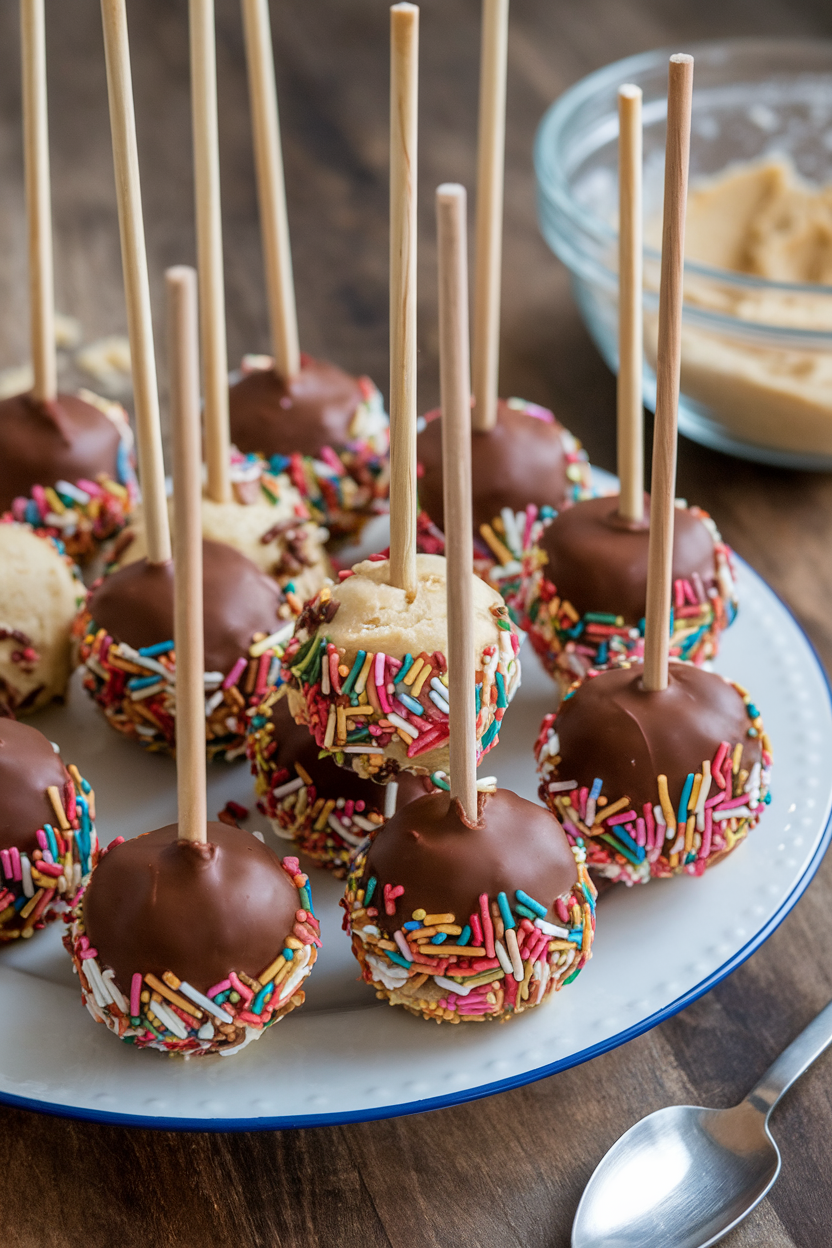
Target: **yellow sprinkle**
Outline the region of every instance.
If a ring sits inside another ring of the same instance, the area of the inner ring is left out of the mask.
[[[20,917],[26,919],[34,909],[40,899],[43,895],[44,889],[40,888],[20,911]]]
[[[556,597],[552,599],[548,605],[548,611],[550,618],[554,619],[557,615],[560,609],[561,603],[560,597]]]
[[[695,826],[695,815],[691,814],[688,819],[686,824],[684,850],[685,856],[692,851],[694,832]]]
[[[265,985],[274,978],[286,962],[285,956],[281,953],[258,977],[261,983]]]
[[[364,691],[369,673],[370,667],[375,657],[374,653],[368,652],[366,656],[358,677],[355,682],[354,687],[355,694],[359,695]],[[358,708],[351,708],[351,713],[358,713]]]
[[[424,658],[418,657],[403,679],[403,683],[410,687],[424,666]]]
[[[418,698],[425,683],[430,676],[433,670],[430,664],[425,664],[422,669],[418,677],[412,685],[411,693],[414,698]]]
[[[422,908],[418,908],[412,912],[412,918],[416,921],[423,921],[426,916],[426,911]]]
[[[480,533],[483,538],[500,564],[505,565],[513,561],[514,557],[507,547],[495,533],[489,524],[485,523],[480,525]]]
[[[336,728],[336,710],[335,706],[330,706],[324,740],[324,748],[329,749],[332,747]]]
[[[605,806],[596,818],[593,827],[600,826],[601,818],[605,819],[622,809],[627,807],[631,804],[629,797],[625,796],[608,806]]]
[[[346,716],[344,707],[340,705],[336,707],[336,715],[337,723],[335,736],[337,744],[343,744],[346,742],[347,730]]]
[[[697,803],[703,780],[703,774],[698,772],[695,776],[693,785],[687,808],[689,812],[695,810]]]
[[[319,816],[314,825],[314,831],[322,831],[326,824],[330,813],[334,810],[336,803],[336,799],[329,799],[326,802]]]
[[[346,716],[372,715],[373,711],[371,704],[365,702],[365,704],[343,708]]]
[[[405,732],[400,728],[396,727],[396,731],[404,743],[408,746],[412,745],[413,738],[409,734]],[[370,756],[371,758],[374,756]]]
[[[743,746],[740,741],[734,748],[732,764],[732,769],[734,776],[738,773],[742,757],[743,750]]]
[[[453,913],[444,913],[433,915],[424,914],[424,926],[437,926],[440,924],[449,924],[454,922],[455,916]],[[457,930],[461,931],[461,928]]]
[[[676,816],[670,802],[667,784],[667,777],[660,774],[657,778],[660,802],[666,821],[668,831],[666,835],[669,836],[671,830],[675,831],[677,824]]]
[[[563,611],[575,624],[580,618],[579,614],[569,601],[564,600],[560,606]]]
[[[62,831],[70,829],[70,825],[65,813],[60,794],[57,786],[52,785],[47,787],[47,792]]]
[[[303,780],[305,785],[311,785],[313,782],[311,777],[304,767],[299,762],[295,762],[295,770],[299,777]],[[260,977],[263,983],[262,978]]]
[[[63,502],[53,488],[48,486],[44,491],[50,506],[51,510],[58,514],[63,514],[67,509]]]

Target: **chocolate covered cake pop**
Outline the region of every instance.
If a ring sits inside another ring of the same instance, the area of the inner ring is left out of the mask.
[[[386,559],[368,559],[343,574],[339,585],[325,589],[305,607],[283,658],[290,710],[297,721],[307,724],[320,748],[363,775],[383,782],[402,769],[424,774],[448,768],[446,564],[440,556],[417,555],[417,590],[412,602],[404,591],[390,584],[390,566]],[[497,743],[502,717],[520,681],[519,640],[500,596],[481,580],[474,580],[474,635],[476,654],[477,741],[480,758]]]
[[[756,824],[769,799],[771,747],[756,706],[742,687],[691,664],[670,663],[667,689],[649,693],[642,685],[643,667],[636,663],[596,674],[567,694],[558,712],[545,717],[536,747],[541,796],[562,823],[571,842],[586,846],[588,868],[598,876],[631,884],[681,873],[697,876],[727,855]]]
[[[94,586],[75,624],[85,676],[84,686],[103,709],[112,727],[153,750],[173,751],[175,737],[176,665],[173,638],[173,561],[155,565],[143,559],[110,573]],[[260,702],[268,686],[279,681],[280,657],[292,631],[291,612],[277,583],[229,545],[203,541],[206,730],[208,758],[231,760],[245,752],[246,710]]]
[[[336,764],[330,756],[319,757],[320,749],[307,728],[294,722],[283,689],[270,691],[251,717],[247,746],[260,810],[267,815],[277,836],[291,840],[314,861],[330,868],[336,876],[343,876],[357,848],[383,825],[387,813],[434,789],[428,778],[400,771],[396,782],[384,787]]]
[[[43,928],[64,904],[72,900],[89,877],[98,855],[95,821],[95,799],[91,787],[74,766],[66,768],[52,744],[36,728],[10,720],[0,721],[0,940],[0,944],[31,936],[35,930]]]
[[[136,484],[133,460],[133,440],[126,412],[118,403],[108,401],[84,389],[76,395],[58,394],[53,401],[37,400],[29,392],[0,400],[0,513],[62,541],[67,553],[79,563],[86,563],[123,529],[136,500]]]
[[[308,881],[296,858],[280,858],[251,833],[219,823],[208,823],[206,844],[177,839],[177,824],[158,829],[127,841],[117,840],[103,852],[65,938],[89,1013],[127,1043],[186,1056],[235,1053],[304,1001],[303,982],[312,970],[320,945],[319,926],[312,910]]]
[[[563,427],[549,410],[521,399],[497,401],[497,422],[491,430],[472,430],[472,495],[476,570],[504,593],[516,592],[530,506],[535,516],[542,507],[556,512],[591,494],[590,469],[586,454],[577,439]],[[444,525],[441,419],[439,410],[427,414],[418,438],[420,505],[440,531]]]
[[[513,604],[547,670],[555,677],[563,694],[574,681],[625,656],[639,657],[643,652],[648,556],[650,504],[646,497],[644,522],[636,524],[620,517],[618,495],[584,501],[549,521],[535,520],[528,531],[523,563],[523,584]],[[674,514],[672,631],[671,654],[699,664],[717,654],[719,633],[733,621],[738,606],[730,553],[711,518],[701,509],[677,503]]]
[[[300,372],[287,382],[276,373],[271,356],[247,356],[243,362],[243,378],[230,388],[230,438],[239,451],[263,457],[274,475],[286,473],[308,506],[314,519],[326,527],[334,539],[356,537],[368,518],[377,511],[388,490],[388,420],[380,392],[368,377],[354,378],[333,364],[302,355]]]
[[[431,794],[408,804],[393,817],[371,843],[358,852],[349,876],[344,904],[353,948],[365,978],[381,997],[434,1021],[502,1020],[538,1004],[576,977],[589,958],[594,932],[595,891],[583,864],[583,849],[570,844],[558,822],[546,810],[505,790],[479,795],[476,824],[467,821],[458,802],[446,793]]]
[[[71,559],[64,553],[60,542],[26,525],[7,520],[0,522],[0,714],[24,715],[32,713],[65,694],[72,668],[71,631],[76,612],[84,600],[85,588]]]

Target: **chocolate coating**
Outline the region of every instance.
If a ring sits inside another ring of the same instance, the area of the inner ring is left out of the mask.
[[[559,509],[567,496],[569,485],[560,425],[543,420],[511,407],[502,398],[497,404],[497,422],[493,430],[485,432],[472,431],[472,496],[474,531],[478,535],[481,524],[492,522],[506,505],[516,512],[532,504]],[[421,506],[438,528],[444,529],[441,420],[437,412],[428,414],[426,427],[417,438],[417,457],[422,470],[418,485]]]
[[[275,770],[286,768],[293,777],[295,763],[299,762],[312,779],[318,796],[327,800],[342,797],[346,800],[364,801],[368,807],[383,812],[385,800],[384,787],[360,776],[352,769],[338,766],[329,755],[319,759],[319,748],[307,727],[296,723],[290,714],[287,698],[283,697],[272,708],[271,719],[275,727],[273,740],[277,742],[277,749],[268,762]],[[396,778],[398,782],[397,809],[429,791],[428,778],[401,771]]]
[[[611,802],[626,794],[639,812],[644,802],[658,803],[657,775],[667,775],[670,802],[677,806],[687,774],[699,771],[704,760],[711,761],[721,742],[744,743],[742,767],[749,769],[762,758],[760,740],[747,735],[750,722],[743,699],[724,678],[692,665],[670,662],[668,689],[651,693],[642,688],[643,666],[609,670],[589,679],[560,707],[555,724],[559,739],[561,760],[556,770],[559,777],[590,788],[596,776],[603,780],[602,794]]]
[[[203,573],[205,670],[227,673],[239,657],[248,654],[254,632],[272,633],[280,623],[277,612],[282,600],[281,587],[243,555],[226,544],[203,540]],[[117,640],[138,649],[172,639],[174,624],[174,562],[153,565],[144,558],[108,574],[92,593],[87,605],[95,623]]]
[[[354,414],[365,399],[358,380],[331,363],[315,360],[304,354],[300,374],[288,381],[280,378],[273,369],[253,371],[232,387],[229,395],[231,441],[244,453],[290,456],[294,453],[316,457],[325,445],[338,451],[349,448],[352,441],[349,431]]]
[[[129,997],[133,973],[161,975],[168,970],[203,993],[226,977],[231,969],[256,978],[277,956],[292,928],[299,904],[298,895],[274,851],[246,831],[213,822],[208,824],[208,846],[198,846],[177,839],[176,823],[127,841],[104,854],[92,876],[82,904],[86,932],[102,966],[112,968],[121,991]]]
[[[543,573],[555,586],[560,597],[570,602],[580,615],[590,612],[605,612],[623,616],[625,624],[636,626],[645,615],[649,530],[649,497],[645,495],[645,517],[643,525],[636,526],[618,516],[619,499],[617,495],[581,501],[559,513],[543,531],[539,544],[549,559]],[[715,583],[715,559],[713,538],[703,522],[690,510],[675,508],[672,579],[689,578],[694,571],[698,573],[706,590]]]
[[[473,828],[464,822],[458,803],[445,792],[430,794],[408,804],[387,823],[371,845],[363,878],[378,877],[379,923],[389,932],[410,920],[413,910],[422,907],[429,913],[453,913],[462,926],[478,908],[478,897],[485,892],[493,899],[503,890],[512,901],[518,887],[548,907],[548,916],[554,920],[553,902],[572,888],[577,880],[576,864],[564,831],[551,812],[504,789],[492,794],[480,794],[478,823]],[[382,897],[383,884],[402,885],[405,891],[396,901],[395,916],[389,917],[384,913]]]
[[[3,719],[0,724],[0,848],[16,847],[31,854],[37,846],[35,833],[47,822],[55,824],[55,813],[47,794],[48,786],[57,786],[63,799],[67,775],[63,764],[46,737],[36,729],[20,722]]]
[[[82,478],[94,480],[103,472],[116,479],[120,435],[114,423],[97,408],[74,395],[60,394],[51,402],[37,401],[29,392],[0,400],[0,512],[9,509],[15,497],[30,495],[32,485],[54,486],[60,479],[73,483]]]

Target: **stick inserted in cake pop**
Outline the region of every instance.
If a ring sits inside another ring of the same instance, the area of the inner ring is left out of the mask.
[[[693,70],[693,58],[686,54],[674,54],[669,65],[666,154],[657,356],[657,383],[651,494],[651,513],[648,560],[644,664],[644,687],[651,692],[667,688],[672,580],[678,404],[680,379],[685,225],[689,159]]]
[[[642,90],[635,85],[625,84],[618,91],[619,141],[619,364],[617,387],[617,455],[620,484],[619,513],[621,517],[638,525],[644,520],[642,357]]]
[[[452,797],[458,798],[469,822],[477,823],[476,752],[476,708],[471,693],[475,683],[475,646],[473,632],[473,558],[471,480],[471,425],[466,208],[466,190],[459,184],[443,184],[436,191],[438,250],[440,366],[446,531],[448,643],[450,790]]]
[[[139,466],[147,541],[148,558],[151,563],[163,563],[170,558],[171,550],[164,478],[164,469],[155,360],[143,219],[125,0],[101,0],[116,189],[131,358]]]
[[[207,469],[207,495],[213,502],[230,502],[228,368],[226,334],[217,107],[215,8],[213,0],[189,0],[192,111],[194,153],[196,226],[199,281],[199,313],[204,383],[205,456]]]
[[[57,391],[54,316],[54,292],[45,44],[44,0],[20,0],[21,31],[24,149],[28,243],[31,339],[34,380],[33,395],[39,401],[54,401]]]
[[[174,454],[174,626],[177,688],[176,738],[179,838],[204,844],[207,838],[203,610],[203,572],[202,567],[200,416],[197,297],[196,271],[187,266],[177,266],[166,271],[169,346],[170,404]]]
[[[509,0],[483,0],[480,84],[477,183],[475,278],[473,341],[473,389],[475,401],[472,419],[475,430],[493,430],[497,420],[504,174],[506,76]]]
[[[271,330],[276,373],[287,380],[300,372],[300,352],[283,168],[278,106],[275,82],[268,0],[242,0],[242,8],[253,128],[255,160]]]
[[[417,224],[418,61],[419,7],[408,2],[391,6],[390,185],[390,572],[392,584],[414,595],[416,588],[417,463],[416,458],[416,336]]]

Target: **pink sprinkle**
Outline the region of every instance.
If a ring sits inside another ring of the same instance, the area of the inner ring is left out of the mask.
[[[107,849],[110,850],[123,843],[124,843],[125,839],[123,836],[119,836],[112,841],[108,844]]]
[[[584,786],[579,789],[579,812],[581,820],[585,820],[587,802],[589,793],[588,787]]]
[[[36,832],[36,837],[38,844],[42,851],[48,851],[49,845],[45,830],[39,828]]]
[[[245,1007],[249,1004],[254,996],[252,990],[242,983],[235,972],[231,971],[229,975],[229,979],[232,987],[240,996]]]
[[[367,557],[369,561],[375,562],[386,561],[388,557],[387,555],[380,553],[371,554]]]
[[[37,869],[42,873],[51,877],[56,878],[60,877],[63,873],[63,868],[56,864],[42,860],[37,865]]]
[[[64,800],[65,804],[67,818],[70,824],[74,823],[76,816],[76,796],[74,784],[71,780],[67,780],[65,787],[65,796]]]
[[[655,821],[651,803],[644,803],[643,810],[647,833],[647,837],[646,844],[648,849],[652,849],[655,844]]]
[[[386,657],[383,652],[378,652],[375,657],[374,662],[374,679],[382,711],[386,714],[390,712],[391,708],[385,685],[385,661]]]
[[[79,952],[79,956],[80,960],[85,960],[96,957],[98,953],[97,949],[89,947]]]
[[[745,804],[748,799],[748,794],[742,794],[739,796],[725,801],[717,808],[721,811],[727,810]]]
[[[247,665],[247,660],[244,656],[240,656],[235,663],[223,682],[221,687],[225,690],[230,688],[235,685]]]
[[[706,808],[704,818],[704,831],[700,848],[699,855],[699,859],[705,859],[709,856],[711,849],[713,830],[713,818],[712,811]]]
[[[12,872],[14,880],[18,882],[22,880],[22,870],[19,851],[16,847],[12,846],[9,851],[11,856]]]
[[[2,893],[0,893],[0,911],[6,908],[13,899],[13,893],[7,889],[3,889]]]
[[[395,914],[396,907],[395,900],[404,893],[404,887],[400,885],[396,886],[385,884],[383,890],[385,908],[385,912],[389,918]]]
[[[345,570],[340,570],[338,573],[339,582],[342,582],[355,574],[352,569],[347,569]]]
[[[523,538],[523,545],[524,549],[528,546],[530,538],[531,529],[537,516],[538,509],[535,505],[531,504],[526,507],[526,515]]]
[[[320,458],[340,475],[344,475],[344,466],[332,448],[328,446],[322,446],[319,451]]]
[[[483,942],[483,932],[478,914],[472,914],[469,919],[473,938],[473,943],[477,946],[482,946]]]
[[[674,597],[674,606],[677,610],[684,606],[685,599],[684,586],[682,581],[678,579],[674,583],[673,587]]]
[[[355,806],[354,800],[348,798],[345,802],[343,810],[344,816],[348,819],[352,818]]]
[[[495,957],[494,933],[493,926],[489,909],[489,901],[487,893],[482,893],[479,898],[479,903],[485,949],[487,957],[491,958]]]
[[[4,849],[0,851],[0,862],[2,862],[2,868],[4,876],[8,880],[12,880],[13,876],[13,873],[10,854],[8,849]]]
[[[558,898],[555,903],[555,909],[562,923],[567,924],[571,923],[569,911],[563,898]]]
[[[608,827],[629,822],[636,818],[636,812],[631,810],[618,813],[611,816],[604,820]]]
[[[227,978],[215,985],[207,991],[206,995],[212,999],[223,992],[227,990],[231,987],[231,980]]]
[[[338,671],[339,661],[339,656],[335,647],[332,645],[328,656],[331,686],[336,695],[341,695],[341,685],[340,676]]]
[[[84,478],[79,478],[76,483],[79,488],[95,497],[99,497],[104,494],[104,490],[96,483]]]
[[[697,596],[697,601],[701,604],[707,601],[703,583],[698,572],[694,570],[691,575],[692,582]]]
[[[299,858],[288,856],[283,858],[282,865],[289,875],[294,876],[300,873],[300,869]]]
[[[266,651],[260,658],[255,684],[254,693],[259,696],[265,693],[267,685],[267,678],[273,655],[272,651]]]
[[[720,775],[723,763],[726,753],[729,748],[729,742],[723,741],[718,748],[711,765],[711,770],[718,784],[720,783]]]
[[[636,840],[638,847],[645,847],[646,843],[646,826],[644,818],[638,817],[636,821],[636,825],[637,831]]]
[[[130,1004],[131,1016],[136,1017],[140,1015],[140,997],[142,982],[142,975],[137,972],[132,975],[130,998]]]

